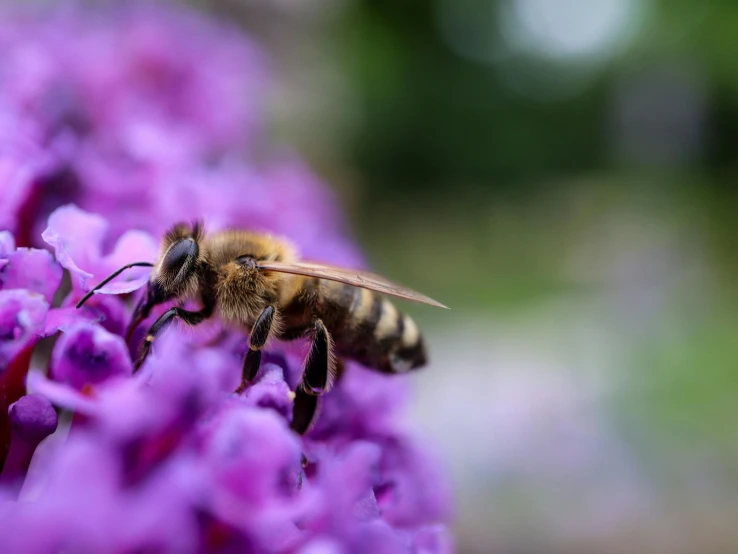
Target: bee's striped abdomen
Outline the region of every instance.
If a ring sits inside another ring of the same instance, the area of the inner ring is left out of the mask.
[[[400,312],[390,300],[369,290],[329,281],[321,282],[322,312],[321,316],[333,337],[336,351],[339,355],[356,360],[372,368],[388,373],[402,373],[426,364],[426,356],[423,342],[417,327],[410,317]]]

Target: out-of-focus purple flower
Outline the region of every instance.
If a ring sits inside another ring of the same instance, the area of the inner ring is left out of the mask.
[[[71,201],[98,212],[112,209],[129,218],[156,195],[154,188],[173,171],[178,172],[239,153],[256,142],[263,124],[263,104],[266,91],[266,63],[263,54],[251,41],[229,25],[204,19],[192,12],[144,3],[96,9],[69,4],[55,10],[4,10],[0,20],[1,80],[0,114],[0,176],[3,180],[4,201],[0,207],[0,229],[8,229],[38,242],[38,226],[56,206]],[[158,227],[150,217],[147,226],[134,217],[134,228]],[[125,230],[116,226],[116,236]]]
[[[10,405],[8,412],[11,432],[10,447],[0,477],[0,485],[16,490],[20,488],[30,464],[33,455],[40,442],[56,430],[58,419],[55,411],[48,399],[38,395],[27,395]]]
[[[0,100],[0,177],[2,197],[0,204],[0,230],[8,230],[14,232],[20,243],[27,245],[30,241],[30,229],[33,224],[33,209],[35,188],[41,177],[53,166],[54,153],[43,150],[37,126],[33,121],[23,115],[12,102],[7,105]]]
[[[117,269],[128,263],[153,260],[156,256],[158,249],[155,242],[148,234],[134,230],[124,233],[117,241],[111,253],[103,255],[103,242],[106,236],[108,224],[103,217],[84,212],[71,204],[55,210],[51,215],[47,229],[42,234],[43,239],[55,250],[56,258],[62,266],[70,271],[74,284],[85,292],[91,288],[87,281],[98,282]],[[150,271],[143,268],[132,268],[129,272],[114,282],[106,285],[97,291],[101,294],[117,294],[130,292],[139,288],[148,281]]]
[[[8,412],[10,406],[25,394],[25,377],[30,363],[33,347],[43,335],[48,307],[48,303],[41,295],[22,289],[12,289],[10,290],[0,290],[0,464],[4,461],[11,448],[11,425]],[[13,478],[13,489],[20,477],[14,473]]]
[[[24,289],[0,290],[0,377],[4,373],[11,361],[25,349],[32,345],[44,335],[45,321],[49,306],[47,301],[39,294]]]
[[[111,333],[99,326],[91,323],[77,323],[61,335],[54,349],[49,371],[56,381],[66,383],[79,390],[90,384],[94,385],[115,376],[128,376],[132,374],[133,368],[124,340],[119,336]]]
[[[239,331],[223,328],[216,319],[190,330],[172,324],[156,342],[146,365],[133,377],[131,357],[137,346],[135,334],[127,345],[124,331],[131,318],[135,291],[147,281],[150,270],[135,268],[118,276],[79,310],[73,305],[106,275],[129,262],[156,261],[158,237],[175,222],[204,218],[207,232],[232,227],[271,232],[293,241],[304,257],[354,267],[364,263],[360,252],[347,237],[334,198],[302,162],[269,146],[263,127],[262,103],[267,87],[264,56],[250,41],[228,26],[170,6],[121,5],[93,10],[67,6],[44,12],[8,13],[0,22],[0,191],[8,200],[0,208],[0,239],[0,389],[0,465],[5,464],[0,485],[0,542],[8,552],[155,552],[446,553],[454,549],[445,526],[451,505],[444,474],[401,419],[409,382],[349,364],[343,378],[321,401],[315,428],[302,438],[289,428],[304,345],[269,344],[258,379],[241,394],[235,394],[248,341]],[[59,435],[35,448],[57,425],[49,403],[69,413]],[[42,338],[58,334],[55,341],[38,349],[38,367],[30,368],[33,350]],[[33,494],[16,496],[25,479],[32,481]],[[16,248],[16,244],[44,246],[54,251]],[[61,284],[62,269],[69,273],[69,287]]]
[[[250,387],[244,394],[244,401],[253,406],[261,408],[270,408],[288,420],[292,417],[292,402],[293,398],[290,388],[285,381],[282,368],[275,364],[264,363],[261,370],[262,376],[259,382]]]
[[[265,61],[260,51],[235,29],[221,22],[211,22],[190,12],[140,2],[132,9],[123,6],[110,8],[102,15],[86,8],[69,5],[59,10],[4,13],[0,36],[5,58],[0,74],[6,84],[2,98],[9,102],[23,103],[27,113],[44,126],[47,134],[115,134],[116,141],[158,156],[160,152],[145,140],[145,127],[168,126],[177,131],[171,139],[188,139],[209,150],[245,146],[261,125],[262,87]],[[208,63],[199,63],[205,50]]]
[[[40,294],[50,303],[61,282],[62,276],[62,269],[54,260],[53,256],[47,250],[20,248],[16,250],[13,235],[3,230],[0,234],[0,290],[15,289],[25,289]]]

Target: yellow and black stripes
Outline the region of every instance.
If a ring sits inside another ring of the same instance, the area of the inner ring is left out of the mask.
[[[389,299],[371,291],[336,282],[322,281],[320,287],[319,315],[328,327],[336,344],[336,350],[339,355],[354,359],[370,367],[386,373],[397,373],[420,367],[426,360],[422,339],[414,322],[410,317],[400,312]]]

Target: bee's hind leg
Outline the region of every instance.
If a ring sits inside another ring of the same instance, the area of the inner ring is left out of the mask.
[[[293,418],[290,425],[292,429],[300,435],[304,435],[311,427],[317,413],[318,399],[318,395],[306,393],[301,384],[299,385],[295,394],[295,399],[293,409]],[[302,487],[303,478],[309,473],[309,467],[311,463],[303,452],[301,455],[301,471],[298,477],[298,488]],[[335,382],[339,381],[344,373],[345,365],[341,359],[336,359],[335,372]]]
[[[317,410],[318,397],[330,389],[342,365],[337,362],[334,355],[332,340],[321,319],[316,319],[313,324],[312,343],[301,382],[296,389],[291,426],[298,434],[304,434],[309,430]]]
[[[242,381],[237,391],[240,393],[254,380],[258,372],[261,361],[261,352],[273,330],[276,314],[276,310],[274,306],[268,306],[261,313],[253,327],[249,339],[249,349],[244,359],[242,370]]]
[[[318,400],[319,395],[306,392],[302,385],[299,385],[296,391],[293,409],[293,418],[291,424],[292,429],[301,435],[305,434],[310,428],[317,412]],[[336,382],[342,376],[344,369],[344,365],[341,360],[337,360],[336,365]],[[307,465],[307,459],[303,459],[303,465]]]
[[[295,398],[293,406],[293,417],[290,426],[294,431],[301,435],[305,434],[310,428],[317,410],[318,396],[304,391],[300,384],[295,393]]]

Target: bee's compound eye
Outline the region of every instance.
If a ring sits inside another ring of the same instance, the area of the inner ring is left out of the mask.
[[[192,238],[188,238],[176,242],[167,252],[162,263],[163,270],[169,272],[177,272],[188,259],[193,259],[197,257],[199,250],[197,243]]]

